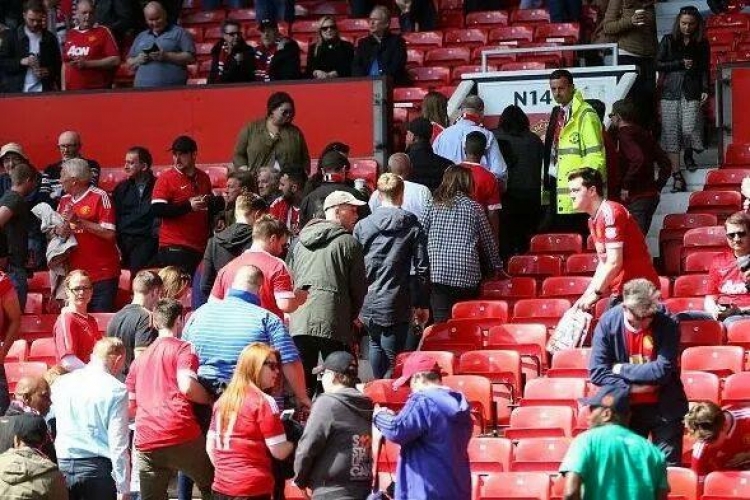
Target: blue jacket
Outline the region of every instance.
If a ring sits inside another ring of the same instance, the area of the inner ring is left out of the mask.
[[[396,479],[396,500],[471,500],[471,480],[467,448],[472,432],[472,423],[469,404],[463,394],[444,387],[434,387],[411,394],[400,414],[394,415],[384,412],[375,415],[374,425],[381,431],[385,438],[401,446]]]
[[[687,400],[679,374],[678,356],[679,352],[679,329],[675,320],[663,311],[658,311],[653,319],[652,326],[655,349],[657,356],[656,360],[642,364],[629,364],[629,354],[625,336],[624,313],[622,304],[606,312],[601,318],[596,328],[592,344],[592,351],[589,368],[591,381],[598,386],[610,385],[628,387],[632,384],[650,384],[659,386],[659,398],[657,406],[660,415],[667,420],[681,420],[687,411]],[[612,372],[612,367],[617,363],[622,364],[621,372],[618,376]]]

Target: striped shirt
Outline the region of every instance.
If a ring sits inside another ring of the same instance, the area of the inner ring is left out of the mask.
[[[252,293],[231,289],[225,299],[220,301],[210,301],[199,308],[189,319],[182,338],[192,344],[199,359],[198,375],[202,378],[227,382],[230,380],[241,352],[248,345],[255,342],[265,343],[279,351],[282,365],[299,360],[299,354],[293,341],[282,321],[272,313],[260,307],[258,297]]]

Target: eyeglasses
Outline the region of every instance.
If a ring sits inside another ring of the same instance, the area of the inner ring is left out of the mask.
[[[239,36],[239,31],[235,31],[231,32],[224,32],[225,35],[232,36]]]
[[[337,27],[333,25],[329,25],[327,26],[321,26],[320,31],[334,31],[338,28]]]
[[[650,319],[651,319],[655,316],[655,312],[648,313],[644,315],[640,315],[636,313],[636,312],[629,308],[625,309],[628,310],[635,320],[640,321],[644,321]]]
[[[71,292],[76,293],[80,293],[92,290],[93,286],[81,286],[77,287],[70,287],[68,288]]]
[[[728,239],[733,239],[738,238],[736,239],[741,239],[748,235],[746,231],[736,231],[738,232],[726,233],[727,240]]]
[[[272,371],[276,371],[280,370],[280,363],[273,361],[268,360],[263,363],[263,365],[267,367]]]
[[[281,110],[282,117],[283,116],[288,117],[293,115],[294,111],[291,109],[283,109],[285,110]]]

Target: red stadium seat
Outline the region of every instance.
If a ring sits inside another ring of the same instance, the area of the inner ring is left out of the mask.
[[[510,470],[511,459],[512,455],[512,444],[509,439],[489,437],[472,437],[467,448],[471,472],[474,474],[483,474],[499,472],[506,472]]]
[[[503,64],[501,68],[504,71],[521,71],[538,70],[542,70],[546,68],[546,64],[542,62],[532,61],[519,61],[515,62],[511,62]]]
[[[733,322],[727,326],[727,344],[740,346],[747,350],[750,350],[750,319],[745,319]]]
[[[520,439],[516,445],[513,458],[511,465],[511,470],[515,472],[537,472],[556,473],[559,469],[560,465],[563,460],[571,442],[571,438],[565,437],[539,437],[535,438],[530,438]]]
[[[360,158],[350,160],[351,165],[348,176],[353,179],[361,178],[366,180],[368,187],[372,188],[376,186],[378,174],[378,164],[376,160],[372,159],[364,159]]]
[[[511,24],[517,24],[522,23],[526,24],[533,23],[550,23],[550,15],[547,9],[515,9],[510,14],[510,20]]]
[[[714,293],[709,283],[709,276],[706,274],[697,274],[691,275],[680,276],[674,281],[673,292],[674,297],[695,297],[708,295]]]
[[[721,377],[726,377],[734,373],[739,373],[743,371],[744,367],[744,348],[737,346],[699,346],[687,348],[682,354],[681,359],[681,366],[682,370],[693,370],[704,371],[714,373]]]
[[[203,43],[196,43],[195,46],[196,50],[195,54],[201,59],[210,58],[212,49],[215,43],[205,42]]]
[[[513,277],[506,280],[488,281],[482,282],[480,296],[485,299],[505,300],[510,309],[516,301],[525,298],[535,298],[537,283],[535,279],[531,277]]]
[[[99,332],[106,332],[109,323],[113,317],[114,317],[115,313],[89,313],[97,321]]]
[[[593,276],[594,273],[599,263],[599,256],[595,253],[580,253],[576,254],[572,254],[567,257],[565,263],[565,275],[578,275]]]
[[[591,281],[591,277],[585,276],[555,276],[546,278],[543,282],[540,297],[563,298],[575,302],[587,289]]]
[[[729,499],[745,500],[750,499],[750,471],[716,471],[707,475],[704,484],[702,500],[731,500]]]
[[[583,244],[582,238],[580,234],[566,233],[548,233],[546,234],[539,234],[532,237],[530,241],[530,246],[529,253],[536,254],[566,254],[581,253]]]
[[[499,300],[488,301],[484,300],[472,300],[459,302],[454,305],[452,309],[452,319],[474,318],[490,318],[499,319],[505,323],[508,318],[508,306],[506,302]]]
[[[714,226],[718,223],[715,215],[711,214],[669,214],[665,217],[662,228],[659,234],[660,253],[663,263],[665,273],[669,275],[676,275],[680,273],[680,267],[683,237],[687,230],[697,227]]]
[[[337,27],[341,33],[353,34],[356,36],[369,34],[369,20],[367,19],[344,18],[337,21]]]
[[[254,9],[247,8],[243,9],[232,9],[228,11],[227,18],[232,20],[241,21],[252,21],[256,20],[256,13]],[[296,29],[296,22],[295,27]]]
[[[444,36],[444,43],[448,45],[457,45],[462,47],[471,48],[488,44],[487,43],[487,34],[485,30],[477,28],[468,28],[464,29],[447,29]]]
[[[452,10],[463,10],[464,6],[464,0],[439,0],[439,6],[438,11]]]
[[[449,84],[450,80],[450,68],[441,66],[434,66],[432,67],[418,67],[407,69],[408,73],[414,84],[420,85],[438,85]]]
[[[550,488],[550,479],[548,475],[542,472],[509,472],[492,474],[482,479],[479,489],[479,494],[477,500],[513,500],[517,499],[528,500],[549,500]]]
[[[444,28],[464,28],[464,16],[463,12],[452,10],[444,10],[439,12],[439,25]]]
[[[44,298],[43,294],[36,292],[31,292],[27,294],[26,303],[24,309],[24,314],[34,314],[36,315],[44,313]]]
[[[222,39],[222,29],[220,25],[214,26],[206,26],[204,30],[204,41],[210,41],[215,42],[218,40]],[[245,34],[246,38],[250,38],[249,32],[253,30],[257,31],[255,27],[246,27]]]
[[[223,10],[215,10],[213,11],[201,11],[192,13],[182,17],[182,25],[201,24],[210,24],[217,25],[226,19],[226,12]]]
[[[109,193],[112,193],[116,185],[123,180],[127,178],[127,175],[123,169],[119,168],[104,168],[100,170],[99,187]],[[205,45],[203,44],[196,44],[196,46],[201,45]]]
[[[516,439],[532,437],[572,437],[573,429],[575,420],[574,411],[570,406],[527,406],[515,408],[511,413],[510,424],[505,433],[505,438]]]
[[[424,51],[420,49],[408,48],[407,51],[407,67],[421,66],[424,62]],[[394,93],[399,88],[394,88]]]
[[[478,375],[489,379],[493,386],[493,398],[497,412],[495,417],[500,426],[508,423],[510,415],[510,406],[516,402],[520,394],[522,384],[521,363],[521,358],[518,352],[510,350],[481,350],[464,352],[459,359],[458,373],[466,375]]]
[[[521,402],[521,406],[569,406],[574,409],[578,409],[578,400],[586,396],[586,380],[581,378],[550,378],[544,377],[530,380],[525,384],[523,396]]]
[[[451,67],[469,64],[470,60],[470,49],[463,47],[442,47],[428,50],[425,55],[425,64],[438,64]]]
[[[589,378],[589,363],[591,352],[591,348],[574,348],[572,349],[566,349],[555,352],[552,358],[550,369],[547,372],[547,377],[563,377],[570,378],[574,377],[585,378]]]
[[[578,23],[551,23],[549,24],[541,24],[536,29],[534,39],[536,41],[551,42],[561,42],[570,44],[574,44],[578,42],[580,38],[580,28]]]
[[[571,301],[564,299],[543,299],[527,299],[519,300],[514,306],[512,321],[519,323],[539,323],[543,324],[549,328],[554,328],[557,324],[562,316],[571,306]]]
[[[444,36],[442,32],[436,31],[427,31],[423,32],[415,32],[405,33],[401,35],[405,40],[408,48],[417,48],[426,49],[439,47],[443,47],[443,42]]]
[[[711,320],[684,320],[679,322],[680,332],[680,344],[682,348],[709,345],[722,345],[724,338],[724,328],[721,322]]]
[[[663,302],[668,312],[672,314],[694,310],[703,311],[704,307],[704,301],[703,297],[682,297],[678,298],[675,297],[666,299]]]
[[[661,298],[664,299],[670,298],[672,296],[671,287],[671,283],[669,278],[665,276],[659,276]]]
[[[325,2],[314,5],[312,9],[311,14],[317,16],[329,15],[342,16],[342,17],[348,15],[348,4],[340,2]]]
[[[482,433],[487,432],[490,428],[496,426],[496,413],[492,396],[492,386],[490,380],[482,376],[468,375],[455,375],[443,377],[442,382],[444,386],[451,388],[460,392],[465,396],[472,408],[472,414],[477,418]]]
[[[533,28],[528,26],[522,26],[506,26],[492,29],[489,33],[488,40],[491,43],[497,43],[503,45],[519,45],[520,42],[531,42],[533,39]]]
[[[292,31],[295,36],[301,34],[316,34],[319,29],[319,20],[311,20],[302,19],[296,20],[293,24],[293,29]]]
[[[482,349],[483,345],[483,334],[481,328],[475,325],[468,328],[459,326],[455,322],[450,321],[443,323],[434,324],[425,329],[423,336],[422,350],[437,350],[462,351]]]
[[[745,371],[745,372],[733,374],[726,378],[723,385],[721,395],[721,405],[738,404],[745,404],[750,403],[750,372]]]
[[[428,92],[424,89],[416,87],[397,87],[393,89],[393,98],[395,102],[400,102],[421,103],[427,93]]]
[[[466,27],[481,26],[491,27],[492,25],[499,26],[497,25],[508,26],[508,13],[500,10],[472,12],[466,15]]]
[[[39,292],[48,295],[51,293],[50,287],[50,283],[49,272],[45,271],[38,271],[31,276],[28,281],[28,288],[30,292]]]
[[[42,362],[50,366],[57,364],[57,358],[54,338],[38,338],[31,343],[28,354],[27,361],[34,362]]]
[[[22,362],[27,361],[28,352],[29,348],[28,342],[24,339],[16,339],[13,343],[7,353],[4,362]]]
[[[405,404],[411,392],[408,383],[396,390],[393,389],[393,379],[377,379],[369,382],[364,386],[363,393],[371,399],[376,404],[387,407],[396,411],[400,410]]]
[[[482,73],[483,69],[481,65],[461,65],[453,68],[452,73],[452,81],[456,83],[460,82],[462,80],[462,76],[466,74],[478,73]],[[493,65],[487,65],[486,70],[489,71],[497,71],[497,66]]]
[[[709,401],[719,404],[720,400],[720,380],[718,376],[712,373],[701,371],[689,371],[683,370],[680,375],[688,401],[694,402]]]
[[[191,34],[195,43],[199,43],[203,42],[203,28],[200,26],[184,26],[185,31]]]
[[[718,251],[727,249],[725,225],[716,225],[715,226],[699,227],[690,229],[683,235],[683,245],[688,248],[712,249]]]
[[[734,27],[739,29],[743,28],[746,30],[750,29],[750,17],[745,13],[734,12],[732,13],[726,13],[708,16],[707,21],[707,26],[709,29],[729,27]]]
[[[517,59],[515,54],[505,54],[501,55],[493,55],[487,58],[489,63],[496,67],[508,62],[515,62]],[[481,55],[483,51],[502,49],[507,49],[509,47],[496,45],[488,45],[472,48],[472,61],[481,62]]]
[[[668,481],[670,489],[668,500],[697,500],[700,498],[698,477],[694,471],[688,468],[676,467],[668,467]]]
[[[49,369],[45,363],[27,361],[29,362],[7,362],[4,364],[5,368],[5,372],[7,380],[9,393],[12,394],[15,390],[16,383],[22,378],[27,376],[34,377],[40,377]]]
[[[731,165],[750,165],[750,144],[746,143],[737,144],[733,143],[728,146],[726,153],[725,163]]]
[[[563,260],[562,256],[556,255],[515,255],[510,258],[507,269],[509,274],[516,276],[521,276],[539,278],[544,278],[552,276],[559,276],[563,274]]]
[[[434,351],[420,350],[421,353],[431,356],[436,362],[438,364],[445,375],[453,375],[456,371],[457,359],[453,352],[445,351]],[[396,355],[395,364],[393,372],[393,378],[397,378],[401,376],[403,371],[403,367],[406,361],[414,352],[403,352]]]
[[[739,190],[743,179],[746,177],[750,177],[750,169],[727,168],[714,170],[708,172],[705,185],[703,190]]]
[[[20,335],[29,340],[31,340],[42,337],[48,337],[52,336],[54,325],[57,319],[57,314],[40,314],[38,315],[22,315],[21,318]]]
[[[742,204],[742,195],[737,191],[697,191],[690,194],[688,209],[687,213],[711,213],[716,215],[720,224],[730,215],[735,212],[741,210]]]
[[[512,350],[517,352],[528,361],[522,364],[523,373],[529,378],[528,371],[529,367],[534,370],[534,375],[539,375],[546,364],[546,347],[547,335],[546,326],[542,324],[505,324],[490,329],[487,341],[487,349]]]
[[[691,251],[686,254],[685,260],[683,268],[683,273],[689,274],[690,273],[701,273],[705,274],[709,272],[712,262],[716,256],[721,255],[726,252],[720,251]]]

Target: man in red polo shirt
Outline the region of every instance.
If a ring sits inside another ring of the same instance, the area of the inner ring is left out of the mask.
[[[210,178],[206,173],[196,167],[197,144],[190,136],[179,136],[174,141],[171,149],[173,157],[173,168],[167,169],[157,178],[152,195],[152,207],[155,216],[161,218],[157,261],[160,266],[176,266],[181,268],[192,276],[202,259],[209,235],[212,214],[222,207],[223,203],[220,197],[213,196]]]
[[[692,454],[691,467],[702,483],[708,473],[720,470],[750,470],[750,405],[733,405],[723,409],[714,403],[706,401],[697,403],[691,408],[685,418],[685,424],[689,435],[696,439]]]
[[[608,290],[615,301],[621,301],[623,284],[633,279],[644,278],[652,282],[659,289],[660,282],[647,246],[645,238],[638,225],[623,205],[603,199],[603,180],[599,171],[589,168],[582,168],[572,171],[568,176],[568,185],[574,209],[578,212],[589,213],[589,226],[599,257],[599,263],[590,284],[575,306],[584,309],[590,309]]]
[[[484,207],[497,244],[499,237],[499,212],[502,207],[500,185],[495,175],[490,172],[487,167],[480,163],[487,147],[487,138],[482,132],[474,131],[466,135],[464,147],[465,159],[460,165],[471,170],[474,186],[472,197],[475,201]]]

